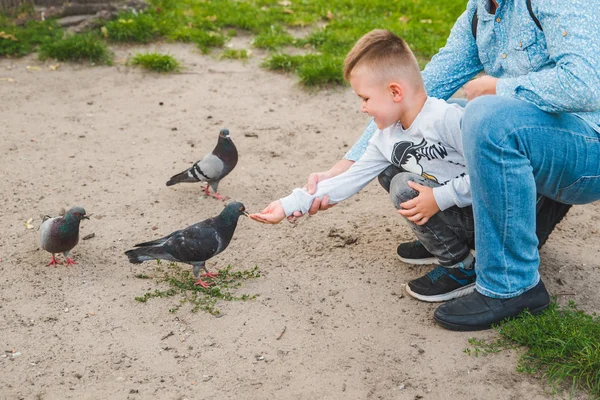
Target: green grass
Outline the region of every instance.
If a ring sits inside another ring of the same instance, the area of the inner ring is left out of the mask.
[[[223,59],[233,59],[244,60],[248,59],[250,55],[248,51],[244,49],[240,50],[232,49],[226,49],[221,53],[220,58]]]
[[[148,70],[161,73],[176,72],[180,70],[181,68],[180,64],[173,56],[164,54],[156,53],[147,53],[143,54],[142,53],[135,55],[131,62],[132,65],[140,66]]]
[[[233,37],[243,33],[251,35],[253,46],[268,50],[263,65],[267,69],[284,70],[296,74],[305,86],[315,86],[343,84],[342,67],[344,57],[359,37],[376,27],[390,29],[405,39],[416,54],[422,66],[443,46],[456,19],[464,10],[468,0],[445,2],[434,0],[305,0],[300,1],[276,0],[150,0],[150,7],[142,12],[124,12],[101,28],[102,38],[111,43],[148,43],[160,40],[193,43],[204,53],[223,46]],[[51,22],[33,23],[24,28],[12,26],[4,19],[0,19],[0,31],[4,31],[6,37],[0,36],[0,55],[23,55],[31,52],[47,41],[52,43],[57,37]],[[225,58],[235,55],[227,52]],[[18,44],[11,36],[18,38]]]
[[[20,57],[35,51],[39,45],[46,43],[50,43],[61,38],[63,34],[62,30],[52,21],[45,21],[41,22],[35,21],[29,21],[22,27],[14,25],[6,18],[0,17],[0,57],[5,56],[13,56]]]
[[[159,266],[156,268],[156,281],[168,283],[169,288],[165,290],[159,289],[149,292],[135,298],[135,300],[144,303],[153,298],[169,298],[178,296],[178,303],[169,308],[169,312],[175,312],[186,303],[192,305],[192,312],[203,311],[219,316],[220,312],[216,306],[218,301],[244,301],[256,298],[256,294],[251,295],[247,294],[237,295],[233,293],[242,286],[243,281],[260,277],[258,266],[250,270],[236,271],[231,271],[231,265],[219,271],[217,278],[202,278],[207,282],[213,283],[208,289],[194,285],[196,281],[188,265],[182,266],[171,262],[164,272]],[[142,279],[148,279],[146,275],[139,274],[135,276]]]
[[[568,386],[574,395],[575,389],[582,389],[588,392],[592,398],[600,398],[600,318],[595,314],[589,315],[577,309],[574,303],[561,308],[553,302],[545,312],[537,316],[525,313],[518,318],[504,323],[496,328],[502,338],[490,343],[475,339],[469,341],[472,347],[464,350],[469,354],[476,355],[494,353],[509,348],[523,347],[525,349],[519,360],[518,371],[543,376],[556,388]]]
[[[55,41],[43,43],[39,49],[39,58],[43,60],[51,58],[61,61],[88,62],[92,64],[101,64],[112,65],[112,53],[96,33],[87,33],[77,35],[70,35]]]

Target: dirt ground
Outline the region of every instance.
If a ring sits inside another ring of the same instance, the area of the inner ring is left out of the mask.
[[[169,52],[184,63],[185,73],[174,75],[151,74],[117,63],[113,68],[63,64],[55,70],[33,57],[0,60],[0,161],[1,165],[0,310],[0,399],[551,399],[551,388],[542,381],[516,371],[518,353],[509,351],[475,358],[464,353],[469,338],[495,339],[495,332],[457,333],[438,328],[431,318],[436,305],[415,301],[404,293],[403,285],[431,268],[409,266],[397,260],[394,247],[413,236],[396,214],[385,192],[376,183],[331,210],[289,225],[267,226],[242,218],[230,247],[207,264],[213,270],[232,264],[234,271],[259,266],[262,277],[246,281],[238,293],[260,294],[257,299],[245,302],[220,302],[221,318],[183,306],[177,313],[169,313],[173,298],[136,302],[135,297],[166,284],[134,278],[137,273],[153,273],[156,263],[129,264],[123,252],[136,243],[158,237],[219,213],[224,203],[204,196],[200,185],[165,186],[166,180],[214,148],[220,128],[228,128],[241,156],[237,167],[221,184],[219,192],[245,204],[252,213],[304,183],[310,172],[325,170],[341,157],[361,133],[369,117],[360,113],[358,98],[347,87],[309,92],[299,87],[296,78],[260,69],[260,53],[247,62],[218,60],[185,45],[155,45],[144,48],[117,48],[117,61],[142,50]],[[573,299],[586,312],[600,312],[600,233],[600,203],[574,207],[550,238],[541,253],[541,274],[550,292],[563,304]],[[82,223],[81,236],[94,233],[93,239],[81,241],[72,253],[78,266],[45,267],[51,256],[39,247],[40,214],[52,214],[75,205],[82,205],[93,218]],[[553,398],[569,398],[568,393],[560,393]],[[24,226],[33,217],[33,230]]]

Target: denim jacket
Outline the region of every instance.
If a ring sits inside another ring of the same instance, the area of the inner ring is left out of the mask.
[[[489,0],[469,0],[466,11],[460,16],[452,29],[446,44],[432,59],[422,72],[428,96],[447,99],[482,70],[489,75],[499,78],[496,89],[497,95],[511,97],[531,102],[544,111],[552,113],[573,113],[586,121],[600,134],[600,23],[596,20],[600,14],[600,2],[593,0],[532,0],[533,13],[541,24],[543,31],[538,28],[527,9],[526,0],[498,0],[499,6],[494,15],[489,13]],[[372,121],[354,146],[346,153],[345,158],[356,161],[362,155],[370,138],[376,130]],[[475,11],[478,15],[477,36],[473,36],[471,23]]]

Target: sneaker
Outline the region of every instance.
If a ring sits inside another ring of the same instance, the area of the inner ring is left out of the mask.
[[[397,255],[400,260],[406,263],[416,265],[433,264],[438,262],[437,258],[430,253],[422,244],[418,239],[417,241],[402,243],[397,247]]]
[[[438,302],[445,301],[464,296],[471,293],[475,290],[475,285],[476,275],[474,269],[452,268],[447,268],[442,266],[438,266],[420,278],[410,281],[406,286],[406,291],[413,297],[422,301],[429,302]]]

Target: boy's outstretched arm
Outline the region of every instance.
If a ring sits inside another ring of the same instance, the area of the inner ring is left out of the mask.
[[[271,224],[277,224],[282,221],[285,217],[285,213],[280,200],[276,200],[271,203],[264,209],[259,213],[254,213],[249,215],[250,218],[254,220],[262,223]]]

